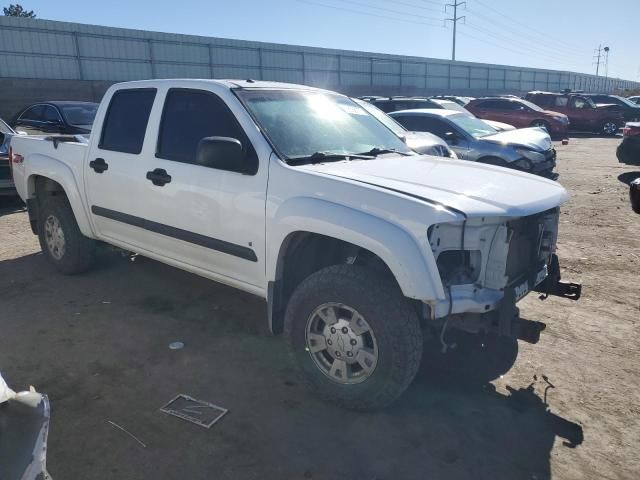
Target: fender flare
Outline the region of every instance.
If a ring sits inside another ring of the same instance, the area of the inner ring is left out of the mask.
[[[37,154],[28,157],[29,173],[28,173],[26,189],[28,199],[34,198],[35,194],[35,177],[42,177],[56,182],[63,188],[64,192],[67,197],[79,228],[83,235],[90,238],[95,238],[90,222],[88,213],[83,202],[79,186],[81,183],[81,179],[76,179],[74,172],[64,163],[49,156]]]
[[[445,298],[444,292],[433,256],[425,253],[430,251],[428,244],[421,250],[415,238],[395,224],[391,222],[362,211],[320,199],[307,197],[297,197],[282,203],[269,223],[271,230],[267,236],[269,243],[267,251],[267,278],[269,282],[278,281],[281,274],[281,264],[291,235],[300,232],[314,233],[339,239],[370,251],[382,259],[393,274],[405,297],[426,301],[433,301]],[[428,226],[425,224],[425,237]]]

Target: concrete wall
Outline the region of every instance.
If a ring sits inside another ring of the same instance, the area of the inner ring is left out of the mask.
[[[40,101],[57,100],[100,101],[105,92],[112,82],[96,81],[64,80],[44,80],[13,78],[0,78],[0,117],[8,121],[27,105]]]
[[[257,42],[106,27],[73,23],[1,16],[0,21],[0,78],[4,82],[0,91],[0,114],[15,113],[16,105],[46,98],[54,99],[71,98],[98,100],[107,84],[119,81],[153,78],[187,77],[194,78],[250,78],[308,84],[354,95],[369,94],[410,94],[419,95],[449,93],[474,96],[495,93],[521,93],[531,90],[558,90],[566,88],[608,92],[618,89],[637,88],[640,83],[570,72],[394,55]],[[25,79],[38,79],[32,83]]]

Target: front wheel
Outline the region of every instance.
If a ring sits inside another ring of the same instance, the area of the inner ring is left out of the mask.
[[[38,235],[41,248],[46,258],[56,269],[65,274],[81,273],[89,269],[95,260],[95,241],[84,236],[79,229],[69,202],[65,196],[46,196],[40,203],[38,215]]]
[[[321,270],[308,277],[297,287],[288,304],[285,316],[285,328],[291,356],[299,368],[306,383],[321,397],[351,409],[370,410],[387,406],[403,393],[412,381],[419,368],[422,351],[422,335],[417,314],[395,283],[379,272],[352,265],[336,265]]]

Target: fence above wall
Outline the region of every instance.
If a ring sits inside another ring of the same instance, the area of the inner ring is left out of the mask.
[[[193,78],[249,78],[300,83],[349,92],[379,94],[438,92],[474,93],[521,92],[532,90],[560,90],[565,88],[609,92],[614,90],[640,87],[640,83],[569,72],[393,55],[195,36],[163,33],[34,19],[0,17],[0,77],[79,80],[120,81],[154,78],[188,77]]]

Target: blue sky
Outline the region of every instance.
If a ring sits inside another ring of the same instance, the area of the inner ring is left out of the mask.
[[[228,1],[216,0],[182,0],[172,3],[148,0],[115,0],[95,2],[84,0],[19,0],[25,8],[34,9],[39,18],[112,26],[221,37],[442,58],[451,58],[451,25],[443,26],[444,8],[445,0],[256,0]],[[609,3],[593,0],[467,0],[466,10],[462,7],[458,15],[466,15],[466,24],[459,24],[457,59],[462,60],[547,68],[594,73],[596,68],[592,65],[594,50],[600,44],[610,46],[609,75],[632,80],[640,80],[640,56],[637,39],[640,28],[640,0],[621,0]]]

